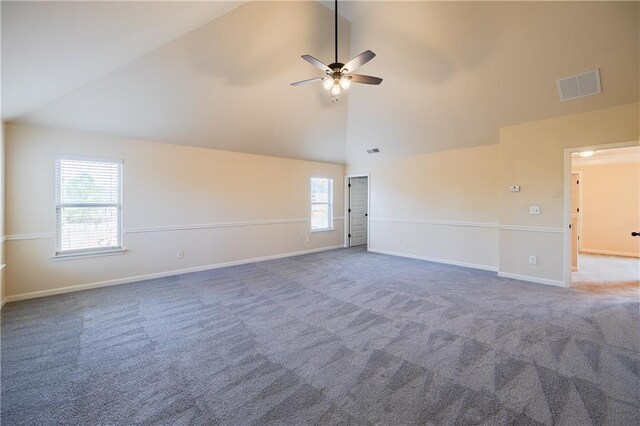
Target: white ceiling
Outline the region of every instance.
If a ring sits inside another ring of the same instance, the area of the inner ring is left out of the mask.
[[[324,75],[321,71],[301,59],[301,54],[311,54],[328,63],[333,55],[333,16],[331,11],[317,2],[252,2],[237,7],[223,16],[177,38],[110,72],[77,87],[39,107],[13,118],[13,122],[54,127],[226,150],[343,163],[347,105],[346,100],[333,105],[319,83],[313,86],[291,87],[291,82]],[[345,57],[349,56],[350,27],[348,21],[340,19],[340,50]],[[113,10],[105,20],[118,22],[121,11]],[[55,43],[60,50],[70,48],[65,43]],[[82,31],[91,32],[83,25]],[[108,9],[110,3],[100,6]],[[102,56],[98,49],[94,54]]]
[[[640,163],[640,146],[631,146],[627,147],[596,150],[592,157],[582,158],[578,152],[572,154],[572,167],[576,167],[609,164],[636,163]],[[638,177],[640,180],[640,175]]]
[[[385,77],[385,82],[375,91],[364,91],[350,95],[349,106],[346,162],[350,164],[376,160],[366,154],[366,149],[376,145],[382,150],[378,158],[388,155],[407,155],[498,143],[500,127],[630,103],[639,102],[640,88],[640,2],[369,2],[350,4],[367,10],[352,21],[352,51],[357,52],[369,48],[379,55],[362,72]],[[563,102],[558,97],[556,79],[597,68],[601,70],[602,94]]]
[[[2,120],[11,120],[128,63],[150,51],[216,18],[245,3],[240,1],[200,2],[101,2],[3,1],[1,5],[2,11]]]
[[[300,59],[305,52],[328,62],[333,54],[332,2],[215,2],[2,2],[2,46],[3,120],[243,152],[335,162],[353,162],[366,157],[365,149],[378,145],[383,155],[403,155],[497,143],[499,127],[638,101],[640,89],[640,4],[636,2],[340,2],[341,22],[341,61],[370,48],[379,55],[358,72],[385,78],[380,87],[356,85],[335,105],[319,86],[289,87],[290,82],[322,75],[320,71]],[[555,79],[599,67],[602,79],[603,94],[564,102],[559,101]]]

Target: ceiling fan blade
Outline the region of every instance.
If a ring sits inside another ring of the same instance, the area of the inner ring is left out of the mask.
[[[350,77],[352,82],[357,83],[375,85],[380,85],[383,80],[382,78],[364,75],[352,74],[347,75]]]
[[[354,71],[371,60],[376,56],[375,53],[370,50],[367,50],[354,58],[347,63],[341,68],[342,72],[350,72]]]
[[[333,72],[328,66],[317,59],[310,55],[302,55],[302,58],[311,64],[324,71],[328,73],[332,73]]]
[[[314,78],[291,83],[291,86],[297,86],[315,82],[323,81],[326,77],[316,77],[318,78]]]

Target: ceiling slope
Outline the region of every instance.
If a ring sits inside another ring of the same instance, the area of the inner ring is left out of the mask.
[[[14,120],[19,123],[48,126],[225,150],[331,162],[343,162],[347,107],[346,98],[334,106],[321,86],[291,87],[289,83],[306,77],[311,78],[322,74],[299,57],[307,52],[323,60],[330,60],[333,48],[332,35],[333,19],[332,12],[318,2],[256,2],[246,4],[207,24],[158,48],[130,63]],[[341,18],[341,52],[349,57],[349,22]]]
[[[332,55],[332,11],[318,2],[251,2],[45,104],[12,119],[17,122],[236,151],[324,161],[344,162],[352,162],[369,148],[379,146],[384,154],[406,155],[496,143],[499,127],[638,101],[640,64],[639,2],[346,2],[340,9],[353,23],[341,19],[341,60],[370,48],[379,55],[367,67],[367,73],[385,78],[381,87],[355,87],[335,106],[318,86],[289,87],[290,82],[318,76],[319,72],[298,57],[305,52],[328,62]],[[602,79],[602,94],[564,102],[559,101],[555,83],[556,79],[599,67]]]
[[[371,2],[363,4],[353,2],[349,6],[361,9],[352,15],[352,52],[371,49],[379,55],[368,65],[367,73],[385,77],[384,83],[375,91],[358,91],[350,94],[347,140],[347,164],[367,159],[366,148],[379,147],[383,155],[408,155],[497,143],[499,127],[630,103],[638,102],[640,90],[640,2]],[[559,98],[555,79],[600,68],[602,83],[602,94],[563,102]]]
[[[1,33],[2,37],[2,120],[11,120],[132,61],[146,53],[216,18],[245,3],[241,1],[195,2],[114,2],[2,1]]]

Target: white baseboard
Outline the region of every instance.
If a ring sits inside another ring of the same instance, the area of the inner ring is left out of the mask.
[[[98,282],[57,288],[53,289],[8,296],[1,303],[12,302],[55,295],[86,290],[98,288],[131,283],[153,279],[161,278],[188,273],[210,270],[226,267],[290,257],[319,252],[342,248],[342,245],[331,246],[294,252],[284,253],[260,257],[227,262],[194,267],[148,274],[122,278]]]
[[[501,277],[507,278],[536,283],[544,284],[559,287],[566,287],[563,281],[549,279],[530,276],[511,273],[505,272],[498,272],[498,276]]]
[[[0,294],[3,294],[4,292],[4,287],[5,283],[3,281],[1,282],[0,283]],[[2,298],[1,300],[0,298],[0,311],[6,302],[6,298]],[[2,264],[1,266],[0,264],[0,274],[2,270],[6,265],[7,264]]]
[[[483,270],[497,272],[498,268],[496,267],[471,263],[457,261],[430,257],[417,255],[406,253],[383,250],[379,249],[369,248],[368,251],[371,252],[395,256],[415,259],[438,263],[464,267]]]
[[[580,249],[580,253],[596,254],[603,255],[622,257],[640,258],[640,253],[622,252],[605,250],[582,248],[584,249]]]

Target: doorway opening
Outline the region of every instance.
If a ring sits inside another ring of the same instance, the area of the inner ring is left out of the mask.
[[[368,247],[369,235],[369,177],[365,175],[347,176],[346,179],[346,238],[346,247],[364,246]]]
[[[578,149],[569,153],[569,228],[570,268],[568,284],[573,288],[595,292],[637,292],[640,288],[640,146],[636,143],[632,146],[622,146]]]

